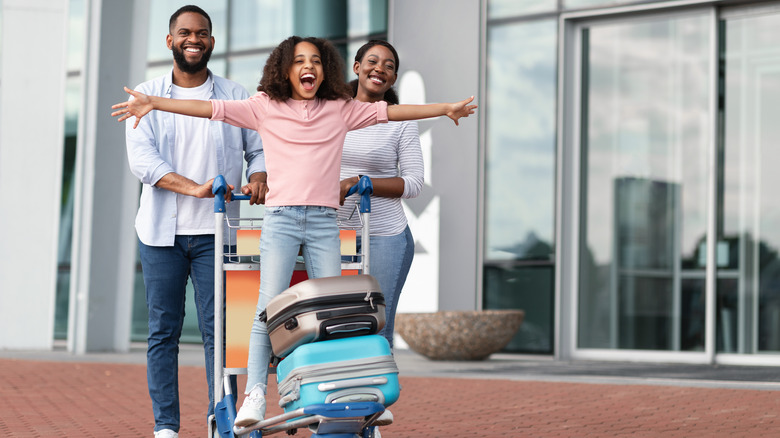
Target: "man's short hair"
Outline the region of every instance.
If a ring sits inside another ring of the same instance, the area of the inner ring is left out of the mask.
[[[209,33],[212,33],[212,22],[210,16],[201,8],[195,5],[187,5],[183,6],[173,13],[169,21],[169,33],[172,34],[174,30],[173,27],[176,21],[180,15],[184,13],[191,12],[199,14],[206,18],[208,22]]]

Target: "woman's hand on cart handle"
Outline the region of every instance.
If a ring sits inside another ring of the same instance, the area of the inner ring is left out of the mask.
[[[359,175],[359,178],[356,184],[349,188],[345,196],[349,196],[355,193],[367,198],[371,196],[373,192],[373,185],[370,178],[364,175]]]

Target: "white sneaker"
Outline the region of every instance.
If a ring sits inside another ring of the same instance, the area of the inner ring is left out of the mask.
[[[392,424],[394,419],[392,412],[387,409],[385,409],[381,415],[372,423],[372,426],[386,426]]]
[[[234,425],[240,427],[246,427],[263,420],[266,412],[266,402],[264,394],[260,391],[252,391],[244,400],[235,420]]]
[[[163,430],[155,431],[154,433],[154,437],[157,438],[178,438],[178,433],[170,429],[161,429]]]

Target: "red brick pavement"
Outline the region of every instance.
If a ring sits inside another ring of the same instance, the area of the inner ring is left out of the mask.
[[[408,377],[401,376],[402,398],[391,408],[397,422],[382,429],[382,437],[616,437],[780,437],[780,391],[769,391],[663,386],[654,386]],[[36,361],[0,359],[0,435],[6,437],[152,437],[153,423],[143,365]],[[202,367],[181,367],[182,437],[203,437],[207,435],[205,416],[206,389]],[[269,400],[269,416],[281,413],[275,400]],[[309,437],[308,430],[300,430],[296,437]],[[270,392],[275,393],[275,385],[271,385]]]

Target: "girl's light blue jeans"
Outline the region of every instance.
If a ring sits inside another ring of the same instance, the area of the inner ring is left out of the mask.
[[[264,311],[268,302],[289,287],[299,250],[301,249],[309,278],[316,278],[341,275],[341,267],[339,231],[336,219],[338,214],[334,208],[315,206],[287,206],[283,207],[266,207],[260,241],[260,266],[261,280],[256,313],[250,336],[246,391],[247,395],[257,384],[266,393],[268,367],[271,354],[271,346],[265,322],[260,322],[257,316]]]

